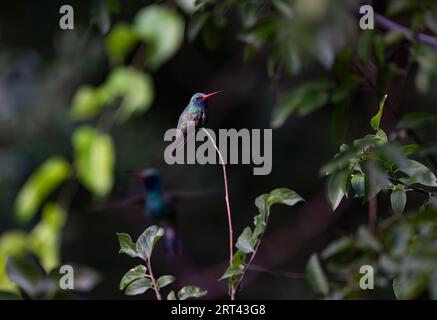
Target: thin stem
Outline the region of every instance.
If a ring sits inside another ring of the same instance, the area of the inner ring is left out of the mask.
[[[207,134],[219,156],[221,164],[222,164],[224,180],[225,195],[225,199],[227,211],[227,215],[229,232],[229,262],[230,266],[232,264],[233,252],[233,237],[232,218],[229,200],[228,186],[226,168],[222,155],[216,144],[214,140],[209,133],[205,128],[202,128],[205,133]]]
[[[231,291],[231,300],[235,300],[236,295],[242,283],[244,278],[252,263],[258,251],[263,238],[265,233],[265,229],[264,231],[259,237],[258,241],[250,258],[248,262],[245,266],[244,270],[237,282],[232,286]],[[269,216],[269,214],[267,214],[265,224],[267,227]]]
[[[375,19],[379,24],[383,28],[387,30],[394,30],[399,32],[403,34],[407,39],[412,40],[416,40],[429,45],[433,47],[437,47],[437,37],[422,33],[416,33],[410,29],[391,20],[387,18],[380,14],[376,13],[375,15]]]
[[[157,284],[156,280],[153,273],[151,265],[150,258],[145,260],[147,261],[146,262],[150,277],[151,281],[152,281],[153,289],[154,289],[157,300],[162,300],[162,298],[158,287]]]
[[[257,265],[254,265],[250,266],[249,271],[263,273],[269,274],[275,276],[291,279],[307,279],[308,276],[304,273],[294,272],[285,271],[281,270],[271,270]],[[339,274],[335,274],[328,277],[330,281],[342,282],[346,282],[347,278]]]
[[[392,183],[396,183],[401,184],[405,186],[407,191],[412,191],[426,195],[430,198],[432,198],[434,194],[434,193],[431,192],[416,186],[411,185],[407,184],[392,176],[393,177],[389,177],[389,179]]]
[[[368,214],[369,218],[368,225],[370,230],[374,230],[376,228],[377,218],[377,200],[376,183],[376,179],[374,171],[372,168],[369,168],[370,178],[370,195],[371,197],[369,201],[368,210]]]

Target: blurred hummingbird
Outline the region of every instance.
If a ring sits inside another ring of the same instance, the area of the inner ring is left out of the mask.
[[[176,211],[170,199],[165,192],[162,181],[159,176],[158,171],[154,168],[147,168],[137,173],[136,176],[143,181],[145,194],[143,203],[145,212],[152,220],[152,222],[161,225],[165,230],[164,240],[166,251],[171,254],[177,254],[181,252],[181,245],[176,233]]]
[[[162,226],[165,230],[164,242],[166,251],[170,254],[178,254],[183,250],[177,232],[177,206],[186,201],[196,203],[207,196],[218,194],[218,190],[194,190],[190,191],[174,190],[166,190],[160,177],[157,169],[153,168],[145,168],[144,170],[134,171],[134,176],[143,182],[143,191],[141,194],[133,195],[121,200],[96,206],[93,210],[100,211],[104,211],[118,209],[133,205],[141,205],[145,213],[151,220],[151,222]]]
[[[195,93],[191,98],[189,104],[185,108],[179,118],[177,128],[178,129],[176,137],[174,144],[176,147],[173,151],[173,156],[175,155],[177,148],[184,144],[187,138],[187,129],[190,122],[194,122],[195,129],[196,131],[201,128],[205,126],[208,120],[208,105],[207,100],[221,91],[217,91],[208,94],[200,93]]]

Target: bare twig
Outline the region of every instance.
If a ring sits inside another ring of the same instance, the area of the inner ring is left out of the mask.
[[[431,46],[433,47],[437,47],[437,37],[422,33],[416,33],[410,29],[391,20],[378,13],[375,13],[375,19],[378,23],[383,29],[397,31],[401,33],[408,39],[412,41],[416,40]]]
[[[214,140],[209,133],[205,128],[202,128],[205,133],[207,134],[219,156],[221,164],[222,164],[224,180],[225,195],[225,199],[227,211],[228,224],[229,232],[229,262],[230,266],[232,264],[233,252],[233,237],[232,218],[229,201],[228,185],[227,178],[226,168],[224,160],[221,153],[216,144]]]
[[[306,280],[307,279],[307,275],[305,273],[293,272],[281,270],[272,270],[261,266],[255,265],[251,265],[249,269],[249,271],[251,271],[269,274],[275,276],[291,279],[302,279]],[[329,276],[329,280],[339,282],[346,282],[348,278],[339,274],[334,274]]]
[[[162,300],[162,297],[160,293],[159,288],[158,286],[152,270],[150,259],[149,257],[146,261],[147,266],[151,281],[152,281],[153,289],[154,289],[157,300]]]

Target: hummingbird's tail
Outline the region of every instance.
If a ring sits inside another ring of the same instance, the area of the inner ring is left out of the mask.
[[[164,243],[166,253],[173,256],[175,255],[179,255],[182,253],[182,249],[180,240],[178,236],[174,227],[169,225],[167,225],[163,228],[165,228]]]

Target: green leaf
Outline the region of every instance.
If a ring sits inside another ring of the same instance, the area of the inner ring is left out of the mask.
[[[129,24],[124,23],[120,23],[115,25],[105,39],[106,49],[108,55],[113,62],[117,63],[121,63],[125,58],[132,50],[135,46],[136,42],[138,41],[138,37]]]
[[[44,162],[30,177],[19,192],[15,202],[15,210],[16,216],[20,222],[24,223],[33,218],[42,203],[59,185],[70,177],[71,171],[70,165],[64,158],[58,157],[52,157]]]
[[[104,197],[109,193],[113,185],[113,175],[115,159],[115,152],[112,140],[110,136],[99,132],[92,127],[84,126],[77,129],[73,135],[73,142],[75,157],[75,165],[79,179],[85,187],[99,197]]]
[[[7,261],[6,267],[8,276],[10,280],[14,283],[27,294],[31,297],[36,297],[44,292],[45,288],[45,282],[44,275],[37,265],[32,261],[23,257],[10,257]]]
[[[177,300],[177,298],[175,292],[172,290],[167,296],[167,300]]]
[[[122,98],[120,106],[119,114],[121,122],[125,121],[133,115],[145,112],[151,106],[154,96],[153,84],[150,76],[135,69],[130,67],[118,67],[113,69],[102,89],[107,100],[111,101],[118,97]]]
[[[28,241],[30,249],[38,256],[41,264],[48,273],[54,268],[60,264],[60,252],[62,231],[66,218],[66,212],[57,204],[49,201],[43,208],[42,218],[33,229],[28,236]]]
[[[258,19],[258,12],[260,5],[259,3],[253,2],[244,2],[241,7],[241,19],[245,28],[249,28],[253,27],[256,23]]]
[[[102,109],[104,102],[105,104],[104,98],[97,89],[91,86],[83,86],[78,89],[73,98],[70,115],[73,120],[80,120],[89,119],[94,117],[98,115]]]
[[[130,256],[131,257],[136,257],[139,255],[136,251],[136,247],[135,243],[132,242],[131,238],[128,234],[124,233],[116,233],[117,236],[119,241],[120,246],[120,250],[119,253],[124,253]]]
[[[205,23],[209,16],[209,12],[205,13],[201,12],[203,13],[196,13],[191,17],[188,25],[187,36],[189,41],[191,42],[195,40]]]
[[[288,117],[292,115],[295,111],[299,111],[300,116],[306,115],[321,107],[327,103],[329,99],[328,91],[335,87],[335,83],[331,79],[325,78],[320,78],[304,84],[297,88],[285,93],[275,107],[274,107],[270,124],[273,128],[277,128],[283,125]]]
[[[397,214],[402,214],[405,208],[406,202],[407,201],[406,194],[405,190],[403,185],[398,185],[394,187],[396,188],[392,191],[390,198],[393,211]]]
[[[303,201],[304,201],[304,199],[294,191],[286,188],[279,188],[271,191],[268,198],[267,199],[267,204],[269,208],[275,204],[283,204],[289,206],[293,206],[297,203]]]
[[[162,288],[174,282],[177,279],[173,276],[169,275],[165,275],[160,277],[157,279],[157,284],[158,288]]]
[[[182,43],[184,32],[184,21],[177,11],[164,6],[154,5],[149,5],[138,12],[138,13],[134,19],[133,28],[139,37],[148,44],[148,49],[146,62],[151,68],[156,68],[173,56],[176,52]]]
[[[396,279],[393,279],[392,285],[393,291],[395,295],[396,299],[400,300],[401,299],[401,295],[400,290],[401,290],[400,285],[398,278],[394,278]]]
[[[352,238],[348,237],[343,237],[333,242],[326,247],[321,254],[322,259],[327,259],[338,254],[346,251],[352,248],[354,243]]]
[[[154,287],[153,286],[152,281],[148,278],[141,278],[130,283],[125,290],[124,294],[129,295],[136,295],[141,294]]]
[[[306,270],[308,279],[313,289],[316,293],[321,294],[325,296],[329,293],[330,288],[325,274],[321,266],[317,254],[312,254],[307,264]]]
[[[253,252],[254,252],[254,246],[256,242],[256,238],[254,238],[250,227],[246,227],[238,238],[236,245],[237,248],[243,252],[247,254]]]
[[[365,192],[365,180],[364,175],[360,174],[353,174],[351,177],[351,185],[355,192],[357,198],[358,197],[363,197]]]
[[[335,172],[329,177],[327,190],[329,199],[334,212],[336,210],[344,196],[347,194],[347,185],[349,177],[349,170],[341,170]]]
[[[156,243],[164,234],[164,229],[154,225],[146,229],[139,237],[136,243],[136,250],[139,256],[144,259],[150,259],[153,250]]]
[[[184,286],[178,293],[178,298],[181,300],[186,300],[190,298],[198,298],[206,295],[207,293],[207,291],[200,288],[196,286]]]
[[[437,179],[433,172],[429,168],[417,161],[408,159],[406,162],[405,166],[398,168],[403,172],[409,176],[413,181],[415,183],[419,183],[426,186],[437,187]]]
[[[219,280],[230,278],[229,283],[231,285],[236,282],[237,279],[239,275],[241,275],[244,271],[246,259],[246,255],[243,251],[237,250],[238,251],[234,253],[231,264]]]
[[[147,268],[143,265],[139,265],[129,270],[122,278],[119,286],[120,290],[124,290],[130,283],[139,279],[147,277]]]
[[[294,14],[293,10],[288,2],[281,0],[273,0],[272,2],[273,6],[280,14],[284,16],[284,18],[292,19],[294,18]]]
[[[256,198],[255,204],[259,211],[262,215],[263,219],[269,215],[271,206],[275,204],[283,204],[289,206],[293,206],[297,203],[305,200],[294,191],[286,188],[279,188],[273,190],[268,194],[264,194]]]
[[[424,112],[415,112],[409,114],[405,116],[398,122],[397,127],[399,129],[418,129],[430,124],[431,124],[436,121],[436,116],[430,113]]]
[[[254,237],[258,238],[265,230],[266,226],[266,222],[264,219],[262,214],[259,214],[254,217],[254,225],[255,227],[253,233],[253,237]]]
[[[359,248],[366,249],[370,249],[378,252],[382,250],[382,246],[381,244],[375,236],[364,226],[360,226],[357,233],[356,238],[356,246]]]
[[[406,145],[401,147],[402,149],[403,154],[407,156],[412,154],[416,152],[420,147],[418,144],[409,144],[411,145]]]
[[[384,95],[384,96],[380,102],[379,106],[379,110],[377,114],[373,117],[371,118],[371,122],[370,122],[373,129],[377,131],[379,128],[385,102],[387,98],[387,95]]]

